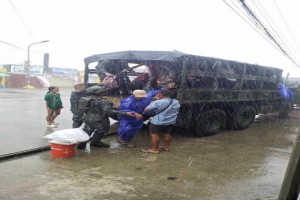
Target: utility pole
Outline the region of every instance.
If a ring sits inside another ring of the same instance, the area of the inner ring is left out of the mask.
[[[299,196],[300,190],[300,132],[298,132],[298,134],[294,144],[294,146],[289,162],[287,169],[281,189],[278,199],[279,200],[297,200]]]

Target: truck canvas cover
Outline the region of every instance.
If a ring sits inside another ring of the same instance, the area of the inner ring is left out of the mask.
[[[90,56],[84,59],[85,64],[89,64],[89,63],[107,60],[119,60],[140,61],[160,61],[177,62],[180,57],[187,54],[185,54],[177,51],[121,51],[123,52],[118,52],[103,54],[101,54]]]

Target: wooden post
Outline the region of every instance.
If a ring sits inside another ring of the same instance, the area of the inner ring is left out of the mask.
[[[291,156],[289,162],[285,176],[278,199],[279,200],[297,200],[298,196],[299,196],[300,186],[300,133],[298,133]]]
[[[89,77],[89,70],[88,66],[89,66],[86,62],[85,66],[84,75],[84,84],[88,84],[89,83],[89,79],[88,81]]]
[[[188,63],[188,59],[186,57],[183,61],[183,65],[182,69],[181,76],[180,88],[185,89],[186,89],[187,85],[187,69],[188,71],[187,67]]]

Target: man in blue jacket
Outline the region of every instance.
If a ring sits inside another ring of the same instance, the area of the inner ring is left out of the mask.
[[[135,145],[129,143],[135,135],[139,133],[143,126],[143,124],[144,120],[148,118],[144,112],[144,109],[149,105],[155,95],[158,91],[152,91],[147,94],[144,90],[135,90],[132,95],[128,97],[121,100],[121,104],[118,108],[119,111],[135,113],[139,118],[132,117],[128,116],[119,116],[119,123],[120,123],[118,131],[118,142],[122,144],[124,144],[130,147],[135,147]]]

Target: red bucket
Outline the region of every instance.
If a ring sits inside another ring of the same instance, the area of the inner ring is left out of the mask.
[[[75,155],[76,149],[76,144],[69,144],[53,143],[52,141],[51,146],[51,157],[60,158],[64,158],[73,157]]]

